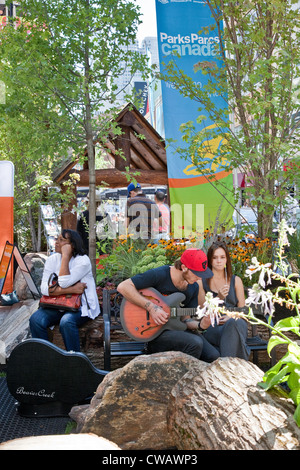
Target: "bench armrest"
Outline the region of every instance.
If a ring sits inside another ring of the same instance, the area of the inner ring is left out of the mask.
[[[104,347],[104,369],[106,370],[110,370],[110,329],[111,331],[110,324],[111,320],[110,297],[109,292],[107,289],[103,289],[103,311],[104,333],[103,343]]]

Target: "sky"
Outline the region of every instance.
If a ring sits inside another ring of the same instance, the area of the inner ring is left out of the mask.
[[[141,7],[141,17],[142,23],[139,28],[137,37],[140,43],[146,36],[157,36],[156,21],[156,15],[155,0],[134,0],[137,5]]]

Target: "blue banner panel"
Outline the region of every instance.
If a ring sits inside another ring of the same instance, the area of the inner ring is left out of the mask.
[[[210,29],[208,34],[204,34],[201,30],[212,26],[214,22],[209,8],[205,2],[193,0],[156,0],[157,28],[159,56],[161,71],[164,72],[165,65],[170,61],[174,61],[179,70],[183,71],[202,90],[207,83],[208,77],[200,71],[208,65],[212,67],[222,67],[222,63],[217,56],[219,48],[219,39],[216,28]],[[232,209],[217,190],[212,191],[213,187],[208,180],[193,163],[193,158],[191,154],[188,161],[180,156],[176,151],[177,147],[185,148],[180,129],[181,124],[193,121],[197,131],[210,130],[216,128],[216,123],[212,122],[208,115],[198,102],[182,95],[169,81],[162,81],[162,92],[164,123],[166,140],[171,139],[177,141],[167,146],[167,154],[168,174],[171,199],[171,204],[204,204],[205,224],[206,226],[209,218],[213,222],[221,203],[232,214]],[[226,194],[226,198],[231,198],[229,193],[233,186],[232,172],[224,170],[224,158],[222,164],[212,161],[224,142],[221,136],[210,141],[203,140],[202,144],[213,150],[205,155],[206,167],[209,174],[214,176],[213,181],[223,181]],[[227,107],[226,101],[216,93],[211,98],[215,106],[220,109]],[[205,115],[206,119],[197,125],[196,121],[199,115]],[[210,202],[206,199],[208,188],[209,184]],[[191,220],[188,225],[190,229],[194,224]]]

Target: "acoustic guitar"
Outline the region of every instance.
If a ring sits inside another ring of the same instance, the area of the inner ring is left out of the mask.
[[[195,316],[196,312],[196,308],[183,308],[179,306],[185,299],[185,295],[179,292],[166,296],[163,295],[153,288],[147,288],[139,290],[139,291],[145,298],[162,308],[166,312],[169,314],[169,320],[163,325],[157,325],[153,320],[148,311],[138,306],[123,298],[120,309],[120,319],[124,330],[128,336],[137,341],[146,342],[153,340],[165,330],[178,330],[182,331],[186,330],[186,325],[180,319],[181,316]]]

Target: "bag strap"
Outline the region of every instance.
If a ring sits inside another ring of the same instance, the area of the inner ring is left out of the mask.
[[[52,289],[50,290],[53,291],[57,288],[58,284],[58,277],[56,273],[51,273],[48,280],[48,289]]]
[[[88,310],[90,310],[90,308],[87,298],[85,290],[84,289],[84,294],[87,306]]]

